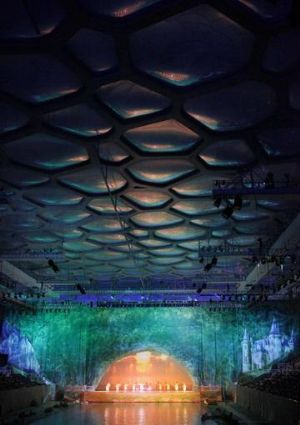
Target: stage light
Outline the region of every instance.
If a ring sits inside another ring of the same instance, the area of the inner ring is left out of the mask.
[[[228,206],[223,210],[222,215],[225,219],[229,219],[232,215],[234,211],[233,207],[229,206]]]
[[[242,206],[242,197],[240,195],[236,195],[234,199],[233,209],[236,210],[241,210]]]
[[[202,257],[200,258],[199,259],[199,263],[203,263],[204,262],[204,258]]]
[[[215,256],[214,256],[211,261],[212,266],[216,266],[218,261],[217,257]]]
[[[81,294],[84,295],[86,294],[86,292],[84,288],[79,284],[77,284],[75,285],[76,289],[78,289]]]
[[[55,262],[51,259],[49,259],[48,262],[49,267],[56,273],[59,271],[59,268]]]
[[[218,208],[220,207],[222,200],[222,198],[221,197],[217,197],[214,202],[214,206]]]
[[[275,187],[274,176],[272,172],[268,172],[265,178],[265,187],[268,189],[273,189]]]
[[[212,264],[211,263],[207,263],[204,268],[205,269],[203,270],[207,272],[211,270],[212,266]]]

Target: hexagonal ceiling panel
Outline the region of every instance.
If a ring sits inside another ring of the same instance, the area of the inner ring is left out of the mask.
[[[159,191],[142,189],[135,189],[137,190],[132,190],[125,193],[124,196],[126,199],[141,208],[157,208],[165,206],[169,202],[171,198],[165,193]]]
[[[199,142],[200,138],[197,134],[174,119],[164,121],[135,128],[129,130],[124,133],[125,139],[133,146],[137,149],[142,152],[154,154],[184,152],[189,150],[195,146]]]
[[[0,170],[1,258],[15,257],[13,263],[40,282],[45,277],[54,281],[55,291],[73,291],[75,279],[90,282],[87,289],[96,294],[113,280],[120,292],[131,287],[153,290],[182,288],[184,277],[188,282],[202,275],[203,267],[199,259],[218,255],[218,267],[204,275],[210,286],[215,278],[235,284],[249,272],[250,262],[244,261],[256,248],[259,237],[272,244],[299,211],[298,189],[300,144],[299,30],[289,16],[289,8],[278,10],[274,2],[254,0],[228,0],[228,9],[213,0],[194,2],[155,0],[79,0],[71,15],[66,13],[66,3],[60,0],[28,1],[12,0],[3,8],[0,18],[0,105],[1,165]],[[251,186],[251,179],[260,182],[261,193],[257,196],[242,193],[241,209],[234,208],[234,195],[227,196],[226,192],[241,188],[245,193]],[[46,266],[50,253],[57,256],[60,271],[56,273]],[[276,187],[264,193],[268,172],[273,172]],[[277,181],[285,183],[277,194]],[[218,199],[218,192],[225,192],[225,199]],[[66,279],[67,285],[59,286],[59,279]],[[17,261],[24,256],[30,260]]]
[[[162,211],[153,211],[149,212],[142,212],[135,215],[131,217],[131,221],[138,226],[148,228],[154,228],[162,226],[168,226],[172,225],[177,224],[183,221],[181,218],[170,213]]]
[[[117,191],[123,188],[127,183],[126,179],[117,171],[113,169],[106,170],[102,173],[101,169],[95,168],[90,168],[83,171],[78,171],[71,174],[66,174],[59,177],[59,181],[67,186],[71,188],[90,195],[99,195],[106,194]]]
[[[40,103],[59,98],[76,92],[80,89],[81,85],[79,78],[54,57],[46,54],[39,55],[34,53],[30,55],[8,55],[1,60],[0,71],[0,89],[9,94],[26,102],[33,103]]]
[[[89,106],[85,104],[80,104],[48,113],[44,118],[45,122],[52,126],[79,136],[90,137],[99,136],[107,134],[112,128],[107,119]]]
[[[131,38],[131,50],[133,61],[137,68],[150,75],[177,86],[187,86],[195,83],[218,79],[237,71],[249,61],[254,38],[252,34],[208,5],[204,4],[141,30],[133,34]]]
[[[117,19],[123,19],[142,11],[157,3],[161,3],[163,0],[145,0],[141,2],[140,0],[115,0],[112,2],[109,0],[101,0],[96,2],[92,0],[80,0],[80,2],[84,8],[93,13],[97,14],[101,16],[105,16]]]
[[[39,38],[51,34],[60,23],[64,17],[64,6],[57,0],[43,0],[43,2],[36,1],[32,1],[27,4],[20,0],[12,0],[1,9],[0,20],[0,39],[5,39],[9,40],[18,39],[24,39]]]
[[[166,160],[142,160],[133,164],[128,167],[129,172],[131,173],[136,180],[160,185],[164,185],[191,173],[196,169],[193,164],[186,160],[178,159],[170,159]]]
[[[0,112],[1,118],[0,129],[0,133],[4,133],[16,130],[24,126],[28,123],[28,119],[25,113],[22,112],[18,110],[9,104],[3,103],[5,102],[0,102]]]
[[[131,119],[143,116],[157,113],[164,110],[170,106],[170,101],[165,97],[156,92],[153,91],[127,80],[123,80],[104,85],[99,89],[98,94],[101,101],[105,104],[116,114],[121,118],[126,119]]]
[[[54,171],[76,165],[87,161],[89,157],[85,148],[68,141],[51,136],[46,134],[38,133],[17,140],[6,145],[4,149],[8,156],[15,162],[25,165],[44,170]]]
[[[115,45],[113,37],[108,34],[84,28],[79,31],[71,38],[67,44],[73,55],[91,71],[98,74],[106,73],[115,69],[118,65],[118,60],[115,49]]]
[[[269,117],[275,112],[277,103],[275,94],[272,88],[264,83],[256,81],[247,81],[242,83],[197,97],[190,99],[186,101],[184,107],[187,114],[211,130],[220,132],[240,130],[251,127]]]

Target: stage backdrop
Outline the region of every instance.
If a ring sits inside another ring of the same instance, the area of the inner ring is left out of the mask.
[[[188,369],[197,384],[216,384],[235,381],[239,373],[266,368],[275,360],[285,356],[296,349],[299,320],[294,312],[287,313],[286,309],[267,309],[251,312],[244,310],[213,312],[203,308],[98,308],[79,307],[67,312],[42,312],[35,314],[12,315],[6,318],[15,334],[19,332],[21,338],[26,338],[32,346],[42,374],[51,381],[65,385],[97,385],[110,364],[126,355],[140,351],[153,351],[171,356]],[[2,336],[2,346],[7,347],[9,334],[4,341]],[[18,344],[14,335],[15,351]]]

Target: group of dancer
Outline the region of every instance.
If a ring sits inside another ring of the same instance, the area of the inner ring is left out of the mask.
[[[116,383],[118,384],[113,385],[109,382],[108,382],[105,387],[106,392],[107,391],[140,391],[138,392],[147,391],[184,391],[184,392],[188,390],[187,385],[184,383],[177,383],[173,384],[167,383],[156,383],[156,385],[145,383],[122,384]]]

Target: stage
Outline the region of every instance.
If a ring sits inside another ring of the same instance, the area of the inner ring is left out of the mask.
[[[200,391],[85,391],[81,393],[81,402],[86,403],[148,403],[199,403],[201,400]]]

